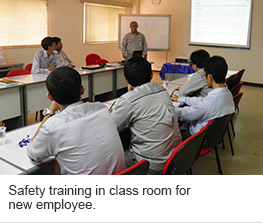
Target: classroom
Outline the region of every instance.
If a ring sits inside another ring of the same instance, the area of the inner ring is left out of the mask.
[[[242,90],[244,94],[239,107],[240,111],[235,115],[234,120],[236,135],[232,142],[236,153],[234,157],[231,156],[227,137],[225,139],[227,148],[223,151],[220,145],[219,147],[224,174],[234,175],[245,174],[251,175],[258,174],[263,174],[263,142],[261,137],[263,129],[263,121],[261,113],[262,103],[259,102],[263,95],[263,78],[260,59],[263,48],[262,39],[263,31],[261,27],[263,22],[262,9],[263,11],[263,1],[259,0],[253,0],[253,10],[251,26],[250,49],[223,47],[217,47],[189,45],[191,5],[191,0],[161,0],[157,6],[150,0],[67,0],[66,5],[64,0],[48,0],[47,13],[48,17],[47,34],[50,36],[59,36],[63,41],[63,49],[74,63],[77,68],[84,66],[87,54],[91,53],[95,53],[110,61],[121,61],[123,57],[117,42],[99,43],[83,43],[83,23],[84,3],[107,5],[114,5],[127,6],[126,14],[138,14],[171,15],[171,48],[169,52],[163,52],[149,51],[147,59],[153,62],[152,67],[155,77],[158,77],[163,64],[174,61],[177,56],[184,55],[187,57],[194,51],[198,49],[205,49],[212,55],[219,55],[224,57],[227,61],[229,70],[240,71],[238,70],[245,69],[244,75],[242,79],[244,83]],[[41,46],[27,47],[18,48],[14,47],[3,47],[5,59],[23,63],[25,65],[31,63],[36,52],[41,49]],[[193,170],[195,174],[217,174],[216,168],[211,168],[207,169],[207,163],[212,166],[215,166],[214,153],[208,156],[196,161],[196,166]]]

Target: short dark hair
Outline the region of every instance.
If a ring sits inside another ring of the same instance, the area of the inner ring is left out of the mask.
[[[134,87],[139,86],[148,82],[150,82],[152,72],[151,65],[145,58],[138,56],[136,56],[131,58],[125,63],[124,70],[124,75],[127,80],[128,80],[129,84],[133,86]]]
[[[60,67],[56,69],[50,73],[46,80],[46,86],[50,94],[55,101],[60,104],[65,106],[76,102],[80,100],[81,94],[81,78],[79,73],[75,70],[69,67],[64,66],[66,67]]]
[[[50,45],[51,47],[54,42],[55,42],[53,38],[51,37],[45,37],[41,42],[41,46],[46,50],[48,50],[48,48]]]
[[[207,51],[203,50],[199,50],[192,52],[192,53],[190,57],[191,62],[197,66],[199,68],[203,68],[203,63],[206,59],[210,57],[209,53]]]
[[[224,83],[226,75],[228,70],[228,66],[225,59],[223,57],[219,56],[214,56],[205,60],[204,65],[204,70],[206,74],[206,75],[210,74],[212,75],[215,82],[219,84],[220,83]]]
[[[61,42],[61,38],[57,37],[53,37],[53,39],[56,44],[60,42]]]

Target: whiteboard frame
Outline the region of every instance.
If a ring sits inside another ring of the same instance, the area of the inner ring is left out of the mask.
[[[121,22],[122,22],[121,18],[124,17],[129,17],[131,18],[130,21],[134,21],[138,20],[135,18],[140,17],[167,17],[169,21],[168,27],[169,31],[168,36],[168,47],[162,49],[148,48],[148,51],[152,51],[169,52],[171,49],[171,30],[172,16],[167,14],[164,15],[160,14],[119,14],[119,21],[118,38],[118,47],[121,48],[122,37],[121,34],[122,34],[121,29]],[[128,29],[129,27],[129,25],[131,24],[127,24]],[[140,22],[139,25],[140,27]],[[140,33],[140,30],[139,31]],[[143,31],[142,32],[143,34]]]

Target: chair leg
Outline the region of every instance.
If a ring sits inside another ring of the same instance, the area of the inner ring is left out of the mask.
[[[232,118],[230,121],[232,129],[233,135],[235,138],[235,132],[233,123]]]
[[[224,150],[225,148],[225,146],[224,139],[222,139],[222,144]]]
[[[215,151],[216,159],[218,168],[218,172],[222,175],[223,175],[221,164],[218,151],[217,146],[214,147]]]
[[[227,129],[229,140],[230,145],[231,149],[232,156],[234,156],[234,151],[231,138],[230,131],[228,127],[227,128]]]

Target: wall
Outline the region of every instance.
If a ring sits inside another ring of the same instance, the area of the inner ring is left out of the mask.
[[[105,44],[83,44],[83,3],[79,0],[58,0],[54,1],[50,0],[48,2],[48,35],[53,36],[59,36],[62,40],[63,45],[63,49],[67,54],[68,56],[75,64],[78,67],[85,65],[85,58],[87,54],[92,53],[98,53],[101,57],[111,61],[118,61],[122,60],[122,56],[117,43]],[[23,64],[32,63],[34,56],[35,52],[41,49],[41,47],[33,48],[7,49],[4,50],[4,55],[6,59],[25,63]],[[129,13],[136,13],[138,6],[138,0],[125,0],[128,2],[134,2],[135,7],[131,9]]]
[[[65,0],[49,1],[49,35],[61,37],[64,45],[64,51],[68,54],[69,58],[73,60],[77,67],[81,66],[85,64],[85,58],[88,53],[98,53],[102,57],[111,61],[121,60],[122,57],[117,43],[107,44],[101,44],[85,45],[82,43],[83,9],[81,0],[67,0],[65,5]],[[183,54],[189,56],[191,52],[201,47],[188,45],[189,38],[190,16],[190,6],[191,0],[163,0],[159,6],[153,6],[150,0],[126,0],[133,3],[134,7],[131,11],[132,13],[151,14],[172,14],[172,34],[171,51],[167,53],[161,52],[149,52],[149,60],[154,62],[154,69],[161,69],[162,65],[166,62],[166,56],[168,61],[172,61],[177,56]],[[263,20],[262,12],[263,8],[263,0],[254,0],[252,24],[251,49],[237,49],[209,47],[202,47],[208,51],[211,55],[217,54],[225,57],[229,65],[229,69],[236,70],[245,68],[246,70],[243,80],[249,82],[263,84],[263,78],[261,64],[261,52],[263,52],[263,46],[262,42],[263,30],[262,28]],[[7,59],[25,63],[26,64],[32,62],[34,53],[41,48],[25,48],[23,49],[5,49],[4,54]]]
[[[253,9],[252,27],[251,44],[251,49],[242,49],[224,48],[212,47],[190,46],[188,44],[190,33],[190,8],[191,0],[162,0],[160,6],[153,6],[150,0],[140,0],[140,14],[172,14],[172,40],[171,44],[172,48],[170,52],[169,51],[167,60],[171,61],[181,54],[190,56],[191,52],[197,49],[203,48],[208,51],[211,55],[215,55],[215,54],[223,56],[227,61],[230,69],[235,70],[246,69],[243,79],[243,81],[263,84],[262,56],[263,48],[263,28],[262,30],[263,18],[262,14],[263,6],[263,0],[254,0]],[[155,62],[158,69],[165,61],[165,53],[155,52],[149,52],[149,59]]]

